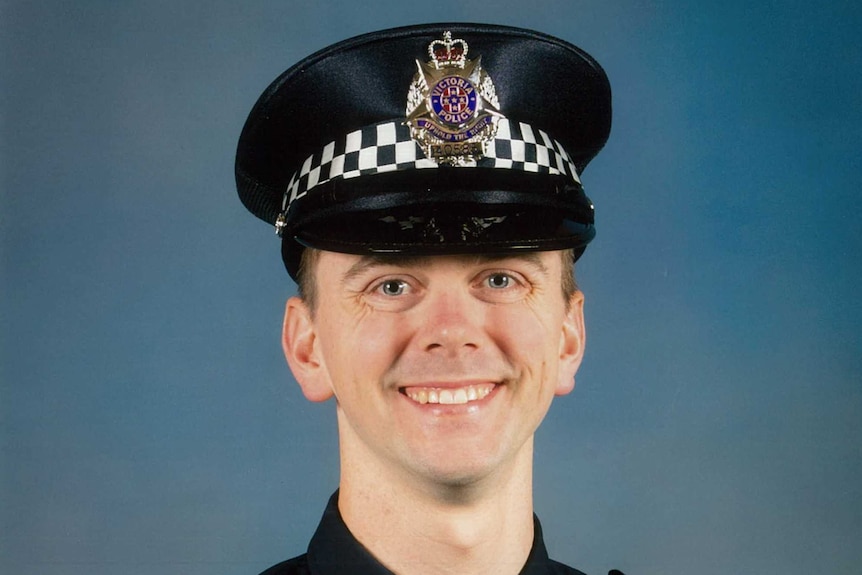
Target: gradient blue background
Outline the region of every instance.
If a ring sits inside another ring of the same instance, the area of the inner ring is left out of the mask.
[[[283,271],[273,230],[242,210],[232,181],[234,147],[247,113],[264,87],[290,64],[326,44],[373,29],[425,21],[487,21],[535,28],[570,40],[593,54],[607,70],[614,90],[616,118],[610,142],[582,178],[598,210],[598,236],[577,270],[587,298],[588,350],[575,393],[556,402],[537,439],[536,503],[553,556],[595,575],[617,567],[630,575],[859,573],[862,556],[862,253],[860,214],[862,122],[862,12],[859,3],[638,1],[422,2],[372,0],[362,2],[2,2],[0,59],[0,249],[0,572],[20,574],[251,574],[303,550],[338,476],[333,404],[307,404],[282,359],[279,342],[282,303],[295,289]]]

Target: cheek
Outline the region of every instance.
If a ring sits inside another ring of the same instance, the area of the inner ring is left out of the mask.
[[[511,364],[517,368],[520,376],[520,383],[512,392],[534,411],[537,426],[547,411],[553,399],[559,378],[559,350],[562,325],[561,319],[553,313],[540,313],[536,309],[526,307],[510,310],[495,317],[492,328],[496,343]]]
[[[342,314],[333,318],[320,333],[326,364],[337,390],[339,385],[362,374],[372,379],[378,379],[389,369],[404,347],[408,331],[404,320],[399,321],[395,314],[369,313],[354,315]],[[361,369],[359,369],[357,362],[361,362]]]
[[[509,357],[530,364],[544,363],[551,353],[556,358],[559,344],[560,323],[556,322],[547,314],[540,313],[528,306],[524,305],[501,308],[498,313],[490,314],[488,325],[489,332],[503,352]]]

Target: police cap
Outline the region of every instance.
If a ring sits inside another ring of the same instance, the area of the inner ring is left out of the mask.
[[[552,250],[573,248],[578,256],[595,234],[593,208],[581,185],[580,174],[607,141],[612,120],[609,80],[597,62],[582,50],[562,40],[538,32],[502,26],[471,24],[431,24],[391,29],[358,36],[316,52],[285,71],[263,92],[247,119],[239,141],[235,169],[239,196],[252,213],[275,226],[282,239],[282,254],[288,272],[295,280],[302,250],[307,247],[352,254],[419,254],[496,253],[514,250]]]

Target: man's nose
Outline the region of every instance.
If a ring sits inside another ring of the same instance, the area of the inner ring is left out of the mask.
[[[422,326],[419,331],[418,342],[423,351],[453,355],[480,348],[483,340],[484,311],[480,303],[465,291],[449,289],[429,295],[424,303]]]

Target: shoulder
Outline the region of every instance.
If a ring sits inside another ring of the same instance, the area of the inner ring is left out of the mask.
[[[308,575],[310,572],[308,568],[307,555],[304,554],[294,558],[277,564],[264,571],[259,575]]]
[[[585,575],[584,573],[578,570],[553,560],[549,560],[548,567],[548,573],[552,575]]]

